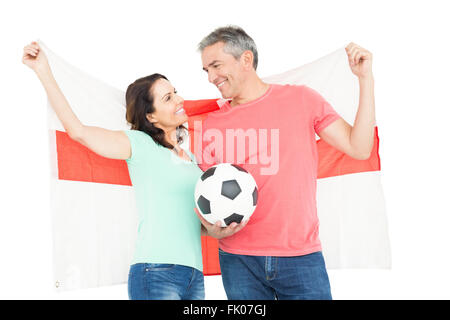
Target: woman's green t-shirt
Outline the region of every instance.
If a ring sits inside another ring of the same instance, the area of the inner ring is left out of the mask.
[[[195,184],[202,172],[195,163],[184,160],[175,155],[172,150],[156,144],[150,136],[142,131],[132,130],[125,130],[131,144],[131,157],[126,160],[130,176],[134,189],[138,214],[138,230],[133,263],[165,263],[185,265],[203,271],[201,241],[201,224],[194,211],[195,204],[194,199]],[[192,159],[193,155],[189,153]]]

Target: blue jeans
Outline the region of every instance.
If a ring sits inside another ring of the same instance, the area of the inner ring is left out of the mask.
[[[222,275],[222,280],[228,299],[233,300],[241,300],[245,299],[256,300],[332,300],[329,281],[322,252],[317,252],[301,256],[288,257],[254,256],[233,254],[225,252],[219,249],[219,258]]]
[[[205,296],[204,289],[204,276],[200,271],[194,268],[186,266],[174,264],[140,263],[131,265],[128,280],[128,295],[130,300],[204,300]]]

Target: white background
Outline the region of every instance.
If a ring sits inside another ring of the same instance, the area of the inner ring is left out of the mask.
[[[184,98],[193,99],[218,97],[217,89],[207,82],[196,47],[201,38],[217,27],[233,23],[242,27],[256,40],[260,57],[258,70],[261,77],[275,74],[312,61],[352,41],[370,50],[374,56],[374,71],[376,82],[376,115],[379,128],[382,178],[386,200],[393,254],[393,270],[328,270],[334,299],[450,299],[450,259],[448,247],[450,243],[449,129],[450,49],[447,1],[231,1],[41,1],[2,1],[0,5],[0,93],[1,119],[0,132],[1,146],[0,169],[0,299],[127,299],[126,285],[121,285],[62,293],[56,293],[53,288],[51,221],[49,207],[49,187],[48,140],[46,126],[46,95],[34,73],[21,63],[22,48],[31,41],[41,39],[50,49],[70,63],[98,78],[123,90],[136,78],[156,72],[166,74]],[[220,277],[206,277],[206,299],[226,299]]]

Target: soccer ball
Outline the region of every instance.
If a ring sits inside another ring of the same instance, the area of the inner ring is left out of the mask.
[[[220,220],[222,227],[226,227],[233,222],[240,223],[243,219],[248,220],[253,213],[257,204],[258,192],[256,183],[251,174],[241,167],[233,164],[224,163],[213,166],[204,172],[197,182],[195,190],[195,202],[198,210],[207,221],[213,224]]]

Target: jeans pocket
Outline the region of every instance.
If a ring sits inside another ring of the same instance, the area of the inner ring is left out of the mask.
[[[233,254],[226,252],[219,248],[218,251],[219,249],[219,255],[233,255]]]
[[[167,271],[173,269],[175,266],[175,264],[154,263],[148,263],[145,268],[145,271]]]

